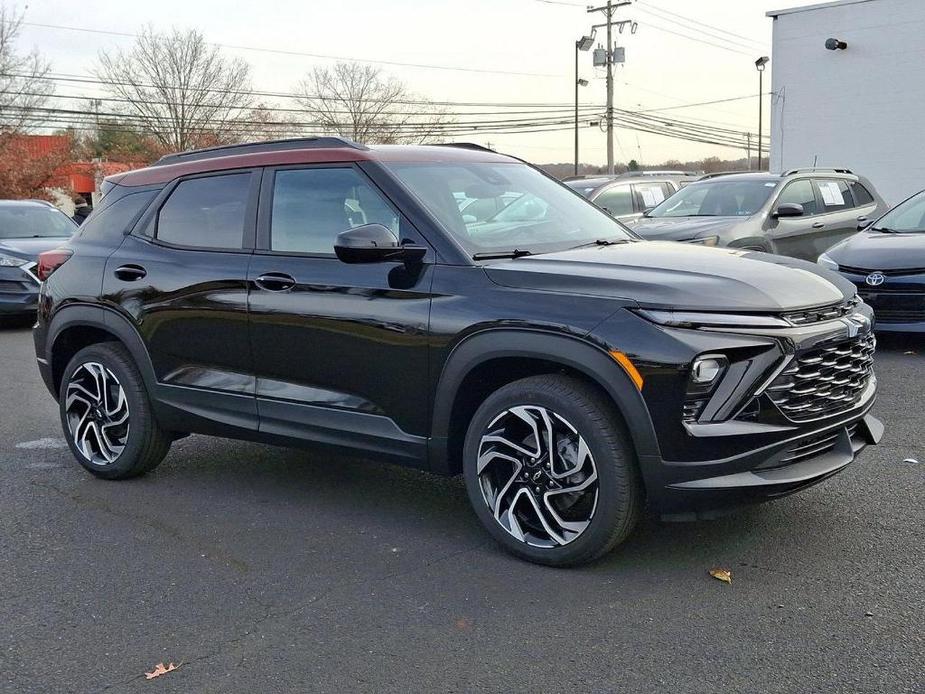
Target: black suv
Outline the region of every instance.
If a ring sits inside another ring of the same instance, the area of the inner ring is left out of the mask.
[[[592,560],[626,539],[645,506],[662,516],[693,519],[742,502],[776,497],[819,482],[846,467],[866,444],[877,442],[883,428],[869,413],[875,394],[870,308],[856,299],[854,284],[814,264],[760,253],[644,241],[575,192],[521,161],[473,146],[367,147],[333,137],[227,147],[168,156],[153,166],[108,179],[101,202],[70,244],[40,256],[41,292],[35,342],[41,375],[58,401],[66,439],[79,462],[96,476],[118,480],[148,472],[163,459],[174,439],[192,432],[274,443],[338,447],[445,474],[463,474],[476,514],[499,542],[523,558],[559,566]],[[514,192],[531,213],[502,224],[463,220],[459,198],[486,199]]]

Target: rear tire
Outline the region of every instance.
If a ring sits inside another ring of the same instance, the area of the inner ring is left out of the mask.
[[[142,377],[125,347],[116,342],[104,342],[81,349],[70,361],[64,371],[59,392],[59,407],[63,430],[70,449],[82,466],[97,477],[114,480],[137,477],[153,469],[165,458],[172,440],[159,426],[153,415],[149,398]]]
[[[526,378],[504,386],[486,399],[472,418],[464,445],[463,471],[468,494],[476,514],[495,539],[510,552],[529,561],[558,567],[590,562],[606,554],[630,535],[641,513],[643,493],[633,448],[619,413],[608,398],[580,380],[562,375],[544,375]]]

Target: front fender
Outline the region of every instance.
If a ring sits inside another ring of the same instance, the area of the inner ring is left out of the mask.
[[[458,392],[466,377],[473,369],[493,359],[516,357],[527,359],[533,358],[556,363],[580,373],[601,387],[610,397],[622,415],[629,429],[641,466],[652,457],[658,458],[658,447],[653,425],[642,397],[628,376],[603,347],[585,339],[529,329],[490,329],[473,334],[462,341],[453,349],[443,367],[437,386],[433,412],[432,433],[429,449],[430,466],[435,473],[452,474],[449,445],[452,412]]]

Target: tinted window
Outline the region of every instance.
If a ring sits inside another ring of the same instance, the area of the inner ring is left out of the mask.
[[[185,180],[180,182],[160,209],[156,234],[159,240],[172,244],[191,247],[236,249],[242,247],[246,208],[249,195],[251,173],[241,173]]]
[[[871,193],[860,183],[856,181],[850,181],[849,187],[854,196],[855,204],[858,206],[864,206],[874,203],[874,199]]]
[[[823,203],[823,207],[826,212],[831,212],[842,211],[853,207],[853,202],[848,189],[847,183],[843,180],[826,179],[816,181]]]
[[[0,206],[0,239],[51,237],[69,237],[78,229],[74,222],[58,209],[43,205],[35,204],[12,204]]]
[[[802,204],[804,215],[813,215],[817,213],[817,209],[814,188],[810,179],[801,179],[791,182],[786,186],[777,202],[778,206],[784,203]]]
[[[607,210],[615,216],[629,215],[634,213],[633,200],[630,185],[622,185],[610,188],[601,193],[598,197],[594,199],[594,203]]]
[[[399,216],[371,185],[353,168],[320,168],[278,171],[275,176],[271,217],[270,244],[272,250],[317,254],[333,254],[336,237],[341,232],[363,224],[380,223],[398,235],[399,231]]]
[[[128,194],[109,203],[108,199],[104,197],[103,201],[80,228],[79,234],[82,238],[95,235],[99,232],[123,233],[153,198],[157,191],[146,191],[137,193]]]

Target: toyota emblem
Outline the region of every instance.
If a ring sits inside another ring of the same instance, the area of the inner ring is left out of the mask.
[[[885,280],[885,275],[881,272],[875,272],[868,275],[865,280],[866,284],[873,286],[878,286],[882,284]]]

